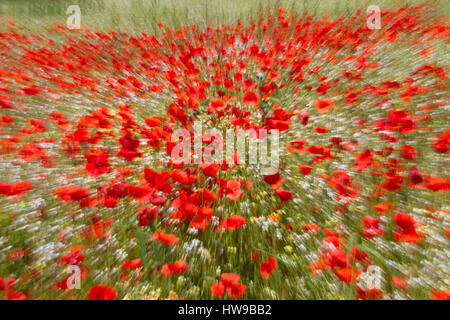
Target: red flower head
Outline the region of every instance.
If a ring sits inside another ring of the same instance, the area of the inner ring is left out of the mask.
[[[226,288],[227,292],[227,295],[232,298],[238,298],[242,297],[245,293],[247,288],[246,285],[239,283],[238,283]]]
[[[231,286],[239,282],[240,277],[238,274],[230,273],[222,273],[221,276],[221,282],[227,287]]]
[[[230,298],[238,298],[242,297],[245,293],[247,287],[239,282],[240,277],[238,274],[230,273],[223,273],[221,276],[221,281],[214,284],[210,287],[211,295],[218,297],[222,297],[226,288],[227,294]]]
[[[204,163],[202,164],[200,164],[200,168],[201,168],[204,175],[207,176],[213,176],[217,174],[220,170],[220,165],[216,163],[207,163],[209,164]]]
[[[324,99],[318,99],[314,101],[314,106],[318,109],[320,113],[323,113],[329,110],[335,106],[333,105],[334,99],[330,98],[326,98]]]
[[[151,239],[152,241],[156,241],[170,245],[174,245],[178,244],[179,240],[180,239],[176,236],[172,234],[169,234],[161,232],[158,229],[153,235]]]
[[[381,202],[373,206],[374,211],[382,215],[386,215],[389,211],[393,209],[393,205],[391,202],[385,201],[383,202]]]
[[[188,271],[188,267],[185,261],[183,260],[179,260],[172,264],[168,263],[163,265],[161,271],[164,277],[166,277],[170,275],[180,273],[184,273]]]
[[[416,231],[416,227],[419,223],[411,216],[405,213],[400,212],[393,215],[393,221],[397,224],[398,228],[394,231],[394,237],[395,241],[400,242],[404,242],[417,243],[421,241],[424,235]]]
[[[450,290],[439,290],[441,291],[435,290],[431,290],[430,292],[430,296],[435,300],[450,300]]]
[[[77,185],[68,185],[70,186],[61,187],[54,190],[54,193],[59,196],[61,200],[66,201],[78,201],[83,199],[84,198],[88,197],[89,193],[89,189],[76,186]]]
[[[245,92],[242,97],[243,103],[245,105],[250,106],[254,106],[258,104],[260,100],[260,95],[252,91],[247,91],[249,92]]]
[[[262,277],[265,278],[269,278],[273,271],[277,268],[277,264],[276,260],[272,257],[269,257],[268,259],[262,262],[261,262],[259,271]]]
[[[292,193],[288,191],[280,189],[279,188],[276,192],[277,196],[280,198],[282,203],[284,203],[288,201],[293,199],[292,197]]]
[[[308,175],[313,169],[313,167],[304,165],[298,165],[299,170],[301,174],[306,175]]]
[[[414,166],[412,166],[409,172],[409,180],[412,185],[416,185],[419,184],[423,182],[423,178],[419,170]]]
[[[281,177],[279,173],[277,173],[270,175],[266,175],[264,176],[264,180],[267,184],[271,185],[271,188],[274,189],[274,190],[279,188],[285,179],[282,177]]]
[[[337,270],[335,273],[340,279],[342,281],[346,283],[353,282],[355,281],[358,276],[363,272],[359,269],[354,270],[354,268],[350,267],[345,267],[347,268],[342,268]]]
[[[362,218],[362,222],[366,229],[362,232],[362,236],[367,238],[371,238],[377,236],[382,235],[384,232],[378,227],[380,220],[379,218],[375,218],[368,216]]]
[[[88,299],[91,300],[116,300],[118,295],[118,293],[112,288],[108,286],[104,285],[95,285],[89,289],[87,293],[88,295]]]
[[[220,111],[224,109],[226,105],[222,98],[215,98],[213,99],[212,99],[209,105],[208,112]]]
[[[247,222],[245,218],[241,216],[233,216],[226,218],[222,223],[222,228],[226,229],[231,230],[242,227],[242,226],[247,225]]]
[[[86,156],[88,163],[86,164],[86,168],[89,173],[92,177],[97,177],[105,173],[109,172],[108,154],[105,152],[101,152],[101,153],[89,155]]]
[[[355,156],[356,163],[353,164],[355,168],[356,171],[361,171],[368,167],[372,164],[373,159],[370,149],[366,149],[364,152]]]
[[[225,287],[222,282],[218,282],[214,284],[210,287],[211,294],[214,296],[218,297],[222,297],[224,293],[225,289]]]
[[[432,144],[432,145],[436,152],[443,153],[449,153],[450,151],[450,129],[449,129],[440,134],[438,138],[438,139],[433,141]]]
[[[9,184],[1,182],[0,183],[0,194],[1,194],[9,196],[19,196],[24,193],[32,189],[33,189],[33,187],[29,181],[24,181],[22,182],[15,183]]]

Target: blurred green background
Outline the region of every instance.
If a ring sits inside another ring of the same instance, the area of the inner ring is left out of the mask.
[[[81,22],[84,26],[88,25],[99,30],[140,31],[157,31],[157,21],[175,27],[193,23],[203,27],[207,22],[224,23],[233,23],[240,19],[244,22],[247,16],[255,17],[260,9],[283,7],[298,14],[325,15],[332,17],[336,17],[353,13],[360,8],[364,10],[370,5],[377,5],[381,8],[388,8],[397,7],[402,4],[416,5],[424,1],[421,0],[268,0],[129,0],[0,0],[0,16],[7,16],[15,19],[19,25],[32,29],[45,27],[53,23],[64,24],[69,16],[66,12],[69,5],[80,5],[82,17]],[[450,10],[450,0],[431,0],[437,7],[437,15],[448,14]]]

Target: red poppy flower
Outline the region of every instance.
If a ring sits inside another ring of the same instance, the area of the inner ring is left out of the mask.
[[[38,88],[34,87],[28,87],[26,88],[22,88],[22,92],[23,91],[25,95],[29,96],[33,96],[40,95],[40,92]]]
[[[346,283],[354,282],[356,279],[362,272],[360,269],[356,269],[356,270],[352,267],[344,267],[346,268],[342,268],[335,271],[335,273],[339,278],[342,281]]]
[[[423,178],[419,170],[414,166],[412,166],[409,172],[408,178],[412,186],[417,185],[423,182]]]
[[[450,151],[450,129],[448,129],[438,136],[438,139],[434,140],[432,143],[432,145],[435,150],[436,151],[440,153],[449,153]]]
[[[124,149],[120,149],[120,150],[117,155],[119,157],[121,157],[127,160],[128,161],[132,161],[136,158],[141,156],[142,154],[139,152],[132,150]]]
[[[308,175],[313,169],[313,167],[304,165],[298,165],[299,170],[301,174],[306,175]]]
[[[202,194],[204,202],[205,201],[211,201],[211,202],[215,201],[216,197],[216,194],[210,190],[206,188],[203,189],[203,194]]]
[[[293,199],[292,197],[292,193],[288,191],[280,189],[279,188],[276,192],[277,196],[280,198],[282,203],[284,203],[288,201]]]
[[[198,230],[202,231],[206,229],[209,223],[208,224],[208,220],[205,216],[199,215],[198,215],[191,221],[190,226],[192,228],[198,229]],[[199,213],[200,215],[200,212]]]
[[[418,155],[418,153],[415,149],[414,147],[406,145],[405,144],[402,148],[402,156],[404,159],[412,161],[416,159]]]
[[[308,224],[302,227],[302,228],[305,232],[312,233],[319,231],[320,227],[316,224]]]
[[[105,207],[110,208],[115,208],[117,206],[118,202],[118,200],[116,198],[106,195],[107,196],[103,197],[103,203]]]
[[[449,238],[450,240],[450,229],[444,229],[444,231],[448,239]]]
[[[335,106],[333,105],[334,99],[330,98],[326,98],[324,99],[318,99],[314,101],[314,105],[318,110],[321,113],[323,113],[329,110]]]
[[[116,300],[118,295],[118,293],[112,288],[106,285],[95,285],[89,289],[87,293],[89,301],[90,300]]]
[[[368,216],[366,216],[362,218],[362,222],[366,229],[362,232],[362,236],[368,238],[374,238],[372,237],[383,235],[384,231],[378,228],[380,220],[379,218],[375,218]]]
[[[385,202],[381,202],[373,206],[374,211],[380,213],[378,214],[386,215],[389,211],[393,209],[394,207],[392,203],[387,201],[383,201]]]
[[[392,281],[394,286],[397,288],[401,290],[404,290],[408,288],[408,284],[404,278],[392,276]]]
[[[241,277],[237,274],[231,273],[222,273],[221,276],[221,281],[224,285],[224,286],[228,287],[238,283],[240,278]]]
[[[14,291],[12,290],[8,292],[7,300],[29,300],[29,298],[23,293],[18,291]]]
[[[171,264],[169,263],[163,265],[161,271],[164,277],[166,277],[173,274],[184,273],[188,271],[188,267],[186,262],[183,260],[179,260]]]
[[[361,171],[371,165],[373,160],[370,149],[366,149],[363,153],[359,154],[356,155],[355,158],[356,163],[353,164],[355,168],[356,171]]]
[[[217,174],[220,170],[220,165],[216,163],[212,163],[208,164],[204,163],[202,164],[200,164],[200,168],[201,168],[204,175],[207,176],[213,176]]]
[[[222,223],[222,228],[226,229],[231,230],[242,227],[242,226],[247,225],[247,222],[245,218],[241,216],[230,216],[232,217],[227,217]]]
[[[131,260],[125,260],[122,264],[122,268],[127,270],[132,269],[138,269],[143,267],[142,260],[139,258]]]
[[[397,224],[397,228],[394,232],[394,240],[398,242],[403,242],[418,243],[423,239],[424,235],[416,230],[419,223],[411,216],[405,213],[396,213],[393,217],[393,221]]]
[[[54,193],[59,196],[61,200],[66,201],[74,201],[72,200],[78,201],[89,196],[89,189],[76,186],[77,185],[68,185],[70,186],[61,187],[54,190]]]
[[[302,125],[306,126],[308,122],[309,118],[309,113],[305,112],[307,113],[302,113],[298,115],[299,118],[302,124]]]
[[[280,131],[285,131],[289,129],[290,125],[290,120],[283,120],[271,119],[267,118],[267,120],[266,127],[269,129],[275,129]]]
[[[213,99],[212,99],[209,105],[209,109],[207,109],[211,112],[215,111],[219,111],[225,108],[226,105],[222,98],[215,98]]]
[[[446,179],[437,177],[431,177],[426,181],[425,186],[426,188],[431,190],[434,191],[439,191],[441,190],[450,191],[450,179]]]
[[[358,287],[356,289],[358,296],[359,299],[364,300],[377,300],[382,298],[384,293],[382,290],[375,288],[366,288],[362,289]]]
[[[242,97],[243,101],[243,104],[249,106],[254,106],[258,104],[260,100],[260,96],[259,94],[252,91],[247,91],[249,92],[245,92]]]
[[[320,134],[324,134],[328,132],[328,129],[324,127],[317,127],[313,130],[317,133]]]
[[[450,290],[430,290],[430,296],[435,300],[450,300]]]
[[[144,206],[146,207],[143,207],[138,210],[138,214],[139,224],[142,226],[147,226],[150,220],[151,221],[155,221],[158,216],[161,216],[161,213],[159,209],[154,207],[148,206]]]
[[[218,282],[212,285],[211,284],[210,290],[212,295],[218,297],[222,297],[225,291],[225,287],[222,282]]]
[[[65,256],[64,256],[57,262],[60,263],[61,263],[69,265],[78,265],[78,266],[82,263],[86,256],[87,255],[82,254],[81,250],[77,250],[73,252],[71,252]]]
[[[6,195],[9,196],[15,196],[20,195],[32,189],[33,189],[33,187],[30,182],[31,181],[24,181],[10,184],[6,183],[0,181],[0,194]]]
[[[268,278],[277,267],[277,263],[275,259],[273,257],[269,257],[268,259],[262,262],[261,262],[259,271],[262,277],[264,278]]]
[[[2,109],[13,109],[14,107],[11,103],[11,98],[0,94],[0,107],[2,107]]]
[[[221,281],[214,284],[210,287],[211,295],[218,297],[222,297],[226,288],[227,295],[231,298],[240,298],[245,294],[247,287],[239,282],[240,277],[238,274],[230,273],[223,273],[221,276]]]
[[[152,241],[156,241],[170,245],[174,245],[178,244],[179,240],[180,239],[176,236],[172,234],[170,234],[164,233],[158,230],[156,230],[151,239]]]
[[[89,155],[86,156],[88,163],[86,164],[86,168],[90,175],[94,177],[97,177],[105,173],[109,172],[108,154],[105,152],[101,152],[101,153]]]
[[[343,250],[337,248],[329,251],[328,256],[324,261],[327,265],[333,268],[338,267],[342,268],[347,266],[347,253]]]
[[[247,288],[246,285],[239,283],[235,284],[233,284],[233,285],[226,288],[227,294],[229,297],[234,298],[241,298],[245,293]]]
[[[267,184],[271,185],[271,188],[274,189],[274,190],[279,188],[285,179],[282,177],[281,177],[279,173],[277,173],[270,175],[266,175],[264,176],[264,180]]]

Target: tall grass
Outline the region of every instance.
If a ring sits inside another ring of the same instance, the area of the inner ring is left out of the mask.
[[[19,24],[31,29],[41,28],[53,24],[64,24],[67,18],[66,10],[71,5],[79,5],[82,13],[82,26],[89,26],[98,30],[113,30],[133,32],[158,30],[157,21],[172,27],[179,27],[186,24],[194,24],[201,26],[211,23],[234,23],[240,20],[245,23],[246,17],[255,17],[261,9],[268,8],[275,9],[282,7],[292,11],[292,13],[299,14],[307,13],[316,16],[325,16],[335,17],[354,14],[358,9],[364,10],[370,5],[377,5],[381,8],[389,8],[396,7],[402,4],[413,5],[422,1],[414,0],[275,0],[230,0],[224,1],[210,0],[57,0],[3,0],[0,4],[0,16],[6,16],[16,19]],[[437,7],[437,14],[449,14],[450,2],[445,0],[431,0]]]

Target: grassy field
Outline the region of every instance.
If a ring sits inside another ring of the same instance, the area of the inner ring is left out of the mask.
[[[186,24],[195,24],[202,27],[210,23],[234,23],[241,19],[244,23],[249,16],[254,17],[265,8],[275,9],[281,7],[297,15],[308,14],[306,15],[336,17],[353,15],[358,9],[364,10],[370,5],[376,5],[384,9],[393,8],[403,5],[413,5],[421,2],[416,0],[293,0],[230,0],[224,1],[202,0],[80,0],[2,0],[0,4],[0,14],[14,18],[22,25],[32,29],[44,27],[54,23],[59,24],[64,24],[67,16],[66,11],[69,5],[79,4],[82,15],[82,24],[90,26],[97,30],[120,30],[129,32],[148,31],[158,31],[157,21],[172,27],[180,27]],[[432,0],[436,5],[436,16],[450,12],[450,2],[445,0]]]

